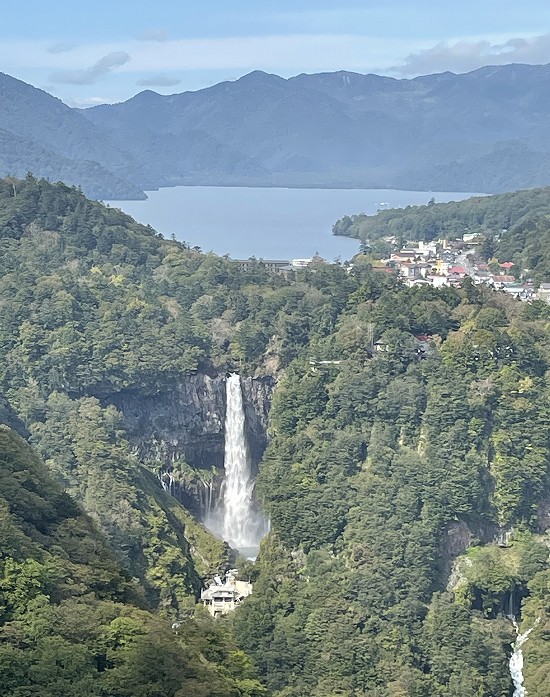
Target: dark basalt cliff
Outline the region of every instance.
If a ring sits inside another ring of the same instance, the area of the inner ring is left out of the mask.
[[[277,381],[272,377],[266,376],[255,378],[247,377],[242,381],[247,431],[247,437],[253,468],[257,468],[268,442],[267,425],[272,396]]]
[[[173,385],[173,388],[154,395],[141,395],[134,392],[120,392],[106,400],[123,414],[128,438],[140,460],[159,472],[171,472],[176,482],[177,498],[199,514],[204,513],[204,494],[200,483],[207,484],[214,468],[216,472],[213,486],[216,497],[223,475],[224,453],[224,428],[226,405],[224,374],[211,377],[203,373],[197,373]],[[272,394],[275,384],[275,378],[265,377],[242,377],[242,384],[246,418],[247,436],[253,471],[257,469],[268,441],[267,423]],[[198,472],[196,481],[178,482],[177,464],[182,460]],[[201,471],[206,474],[201,481]]]
[[[172,389],[153,395],[143,395],[133,392],[120,392],[107,400],[123,414],[129,440],[142,460],[158,462],[160,466],[167,466],[181,458],[197,469],[223,468],[223,428],[225,408],[224,379],[220,376],[213,378],[199,373],[173,385]]]

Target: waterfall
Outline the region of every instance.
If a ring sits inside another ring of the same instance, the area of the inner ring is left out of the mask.
[[[234,547],[244,552],[257,550],[260,541],[266,531],[265,522],[255,509],[253,499],[254,481],[252,477],[250,458],[246,440],[245,415],[240,375],[232,373],[226,380],[226,405],[224,462],[225,476],[223,487],[223,504],[222,537]]]
[[[199,493],[201,504],[201,509],[203,513],[203,519],[208,527],[208,522],[212,519],[213,513],[213,498],[214,482],[212,478],[209,482],[201,481],[201,484],[199,488]]]
[[[539,617],[533,626],[522,634],[520,634],[519,626],[515,620],[512,620],[517,635],[517,639],[512,645],[513,652],[509,661],[509,668],[515,689],[512,697],[526,697],[527,692],[523,686],[524,679],[523,672],[523,654],[522,647],[528,639],[530,634],[540,621]]]

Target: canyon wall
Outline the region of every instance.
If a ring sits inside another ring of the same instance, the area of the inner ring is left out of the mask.
[[[224,425],[226,409],[225,374],[212,377],[203,373],[198,373],[174,384],[172,388],[154,395],[143,395],[133,392],[120,392],[104,401],[115,406],[123,415],[128,438],[139,459],[165,478],[166,487],[173,487],[172,493],[188,508],[204,519],[207,507],[218,497],[223,474],[224,454]],[[255,475],[268,441],[267,424],[272,394],[276,381],[271,376],[257,377],[242,376],[243,400],[246,418],[246,432],[253,474]],[[183,461],[199,473],[195,480],[183,482],[178,476],[178,461]]]

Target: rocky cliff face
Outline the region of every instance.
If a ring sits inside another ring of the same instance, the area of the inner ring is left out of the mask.
[[[275,379],[269,376],[255,378],[245,377],[242,381],[248,444],[252,461],[253,473],[257,474],[257,469],[267,445],[268,441],[267,428],[272,396],[276,383]]]
[[[170,491],[193,511],[202,516],[210,502],[216,499],[223,476],[224,448],[224,426],[226,405],[225,392],[225,374],[212,377],[199,372],[176,384],[170,389],[153,396],[122,392],[112,396],[107,401],[114,406],[123,414],[129,440],[136,450],[138,457],[163,472],[174,475],[166,477],[166,485],[174,489]],[[267,422],[275,380],[267,376],[258,378],[243,377],[242,381],[248,441],[253,469],[257,468],[267,444]],[[189,481],[184,484],[178,477],[175,463],[182,460],[198,472],[197,481]],[[212,481],[213,469],[216,473]]]
[[[174,385],[172,389],[150,396],[123,392],[115,394],[109,401],[123,414],[129,439],[141,460],[158,462],[160,466],[167,466],[182,458],[194,468],[223,468],[223,427],[225,411],[225,400],[224,379],[220,376],[213,378],[203,374],[198,374]]]

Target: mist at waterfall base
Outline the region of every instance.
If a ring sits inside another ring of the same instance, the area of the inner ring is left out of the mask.
[[[226,401],[224,461],[224,470],[225,474],[221,494],[221,506],[209,512],[204,523],[214,534],[227,542],[245,556],[254,559],[258,553],[260,541],[268,531],[268,524],[257,507],[254,497],[254,480],[251,469],[251,461],[246,438],[245,414],[240,375],[232,374],[226,379]]]

